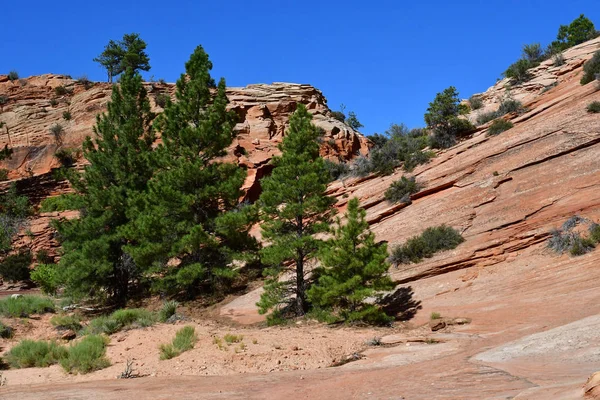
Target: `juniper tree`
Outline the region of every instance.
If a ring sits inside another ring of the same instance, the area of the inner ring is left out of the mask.
[[[325,195],[329,175],[319,154],[319,138],[321,134],[318,128],[311,123],[312,116],[301,103],[290,118],[290,126],[279,148],[282,152],[281,156],[272,158],[274,168],[271,175],[261,180],[262,192],[258,202],[262,218],[262,236],[269,245],[261,251],[262,261],[270,267],[265,271],[269,278],[265,285],[265,291],[258,304],[260,313],[276,308],[276,316],[286,312],[302,316],[309,308],[306,296],[307,289],[306,267],[314,258],[322,243],[315,235],[326,231],[333,212],[334,199]],[[284,275],[281,280],[277,279],[283,271],[291,272],[291,276]]]
[[[152,145],[155,139],[151,126],[153,115],[150,110],[150,104],[140,75],[128,69],[122,77],[119,85],[114,85],[107,113],[97,116],[93,139],[87,136],[83,144],[83,154],[89,163],[81,173],[71,173],[69,180],[81,196],[83,207],[80,218],[58,222],[57,227],[63,246],[63,254],[58,269],[67,291],[76,298],[90,295],[110,299],[122,304],[127,299],[130,281],[140,274],[124,247],[128,242],[122,230],[131,222],[126,213],[129,198],[146,190],[147,182],[152,174]]]
[[[367,299],[380,297],[382,291],[387,291],[394,288],[394,284],[387,274],[389,264],[385,261],[388,256],[386,243],[379,244],[375,242],[375,235],[369,231],[369,226],[365,218],[366,214],[365,210],[359,207],[359,202],[357,198],[349,200],[345,224],[338,218],[336,227],[332,230],[333,236],[319,254],[320,265],[314,272],[316,281],[308,291],[308,297],[312,305],[339,319],[349,322],[362,321],[373,323],[380,323],[389,322],[391,318],[384,313],[380,307]]]
[[[176,102],[167,101],[164,113],[158,118],[157,125],[163,142],[156,152],[157,172],[150,182],[148,192],[134,198],[130,214],[135,220],[128,231],[133,241],[129,249],[136,262],[145,268],[152,268],[153,275],[162,277],[154,282],[160,291],[178,292],[185,291],[191,295],[203,288],[211,292],[236,276],[235,260],[244,260],[243,251],[255,249],[257,242],[247,234],[252,222],[251,213],[239,204],[242,193],[240,189],[247,174],[238,165],[220,160],[234,137],[234,115],[226,110],[227,102],[224,78],[216,85],[210,74],[212,64],[202,47],[198,45],[185,66],[186,71],[177,82]],[[178,260],[175,266],[168,260]]]

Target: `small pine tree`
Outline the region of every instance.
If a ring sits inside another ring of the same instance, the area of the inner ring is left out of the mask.
[[[158,171],[150,181],[148,192],[133,198],[129,214],[134,221],[128,232],[132,240],[128,250],[136,262],[144,268],[157,267],[151,270],[151,277],[162,276],[154,280],[155,288],[167,292],[187,292],[188,296],[196,295],[202,287],[211,292],[222,288],[236,276],[233,260],[247,260],[258,245],[248,234],[253,218],[248,208],[238,206],[245,173],[237,164],[219,161],[234,138],[235,122],[231,113],[226,110],[227,102],[225,82],[222,78],[217,87],[210,75],[212,64],[202,47],[198,46],[185,66],[186,71],[177,82],[176,102],[168,101],[156,124],[164,144],[155,152]],[[168,261],[174,258],[180,260],[177,266],[168,265]]]
[[[300,104],[290,119],[290,127],[279,148],[282,152],[281,157],[274,157],[272,161],[275,168],[270,176],[261,180],[262,192],[258,202],[262,216],[262,234],[265,241],[271,244],[261,251],[262,261],[271,267],[264,271],[269,277],[265,285],[265,291],[258,304],[260,313],[265,313],[269,310],[275,308],[275,317],[287,312],[300,316],[305,314],[309,308],[306,297],[307,290],[306,269],[307,265],[315,256],[322,243],[315,235],[326,231],[333,212],[334,199],[325,195],[329,176],[323,160],[319,155],[319,138],[321,134],[318,128],[311,123],[312,117],[304,105]],[[277,280],[284,268],[293,271],[289,280]]]
[[[457,118],[460,112],[458,92],[455,87],[451,86],[442,92],[437,94],[433,102],[429,103],[429,107],[424,117],[426,124],[433,131],[432,143],[432,147],[445,148],[455,145],[457,136],[473,128],[468,120]]]
[[[141,76],[130,69],[122,77],[120,84],[113,87],[111,101],[107,104],[108,112],[97,117],[94,129],[95,139],[87,137],[83,144],[83,154],[89,163],[82,173],[71,171],[69,177],[72,185],[80,194],[84,204],[81,218],[58,222],[57,228],[62,240],[64,254],[60,261],[58,270],[68,293],[75,297],[84,297],[90,295],[98,297],[108,297],[121,305],[127,300],[130,281],[139,276],[139,271],[124,247],[128,242],[122,231],[130,221],[126,213],[129,199],[146,190],[147,183],[153,172],[151,154],[155,137],[151,128],[153,116]]]
[[[373,233],[368,230],[369,226],[365,218],[367,212],[359,206],[358,198],[354,198],[349,201],[346,216],[347,221],[344,226],[338,217],[337,227],[333,229],[333,237],[318,255],[322,265],[313,272],[317,280],[307,293],[312,305],[336,316],[347,322],[362,321],[373,323],[384,323],[392,320],[377,305],[366,301],[369,298],[380,297],[382,291],[387,291],[394,288],[394,284],[387,274],[389,264],[385,261],[388,256],[386,244],[377,244]]]

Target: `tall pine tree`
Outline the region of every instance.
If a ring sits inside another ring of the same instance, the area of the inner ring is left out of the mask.
[[[319,254],[320,267],[314,270],[314,275],[317,280],[308,292],[308,297],[313,305],[331,314],[336,318],[349,322],[362,321],[377,323],[389,322],[391,318],[386,315],[377,305],[366,301],[369,298],[376,298],[380,296],[382,291],[394,289],[394,284],[387,274],[389,264],[385,261],[388,256],[386,244],[377,244],[373,233],[368,230],[369,226],[365,218],[366,214],[365,210],[359,207],[359,202],[356,197],[349,201],[346,216],[347,222],[343,225],[339,217],[337,221],[337,227],[333,229],[333,237]]]
[[[58,269],[59,273],[68,293],[77,297],[93,296],[112,300],[121,304],[127,300],[130,283],[140,272],[129,254],[124,249],[127,239],[122,231],[131,222],[126,213],[129,198],[146,190],[148,180],[152,175],[152,145],[155,139],[151,126],[153,115],[140,75],[129,69],[123,75],[119,85],[114,86],[107,113],[98,116],[94,129],[95,139],[88,137],[83,144],[83,154],[89,163],[82,173],[72,173],[69,178],[74,188],[81,194],[84,205],[79,219],[58,222],[57,227],[63,243],[63,254]]]
[[[226,110],[227,100],[223,78],[217,86],[210,75],[212,64],[202,47],[198,46],[185,66],[186,71],[177,82],[176,101],[167,103],[164,114],[158,117],[157,128],[161,134],[163,143],[156,151],[158,171],[149,184],[149,191],[133,199],[130,215],[135,221],[128,231],[133,241],[128,248],[137,263],[151,270],[157,288],[164,292],[185,292],[194,296],[203,289],[211,293],[236,276],[234,260],[244,260],[246,250],[256,249],[258,243],[247,234],[253,221],[247,209],[238,205],[242,194],[240,189],[246,176],[245,171],[236,164],[220,161],[234,137],[234,115]]]
[[[269,310],[275,308],[275,316],[284,313],[292,313],[299,316],[304,315],[309,308],[306,296],[307,286],[307,265],[313,259],[323,241],[314,236],[326,231],[333,212],[334,199],[325,195],[329,175],[319,154],[319,144],[320,130],[311,123],[312,116],[301,103],[290,119],[290,126],[279,148],[282,152],[281,157],[274,157],[272,162],[275,167],[271,175],[260,182],[263,190],[258,202],[262,216],[262,237],[270,245],[262,250],[261,254],[263,262],[270,266],[265,272],[269,277],[265,285],[265,290],[258,304],[261,313],[265,313]],[[282,272],[289,272],[284,275],[279,279]]]

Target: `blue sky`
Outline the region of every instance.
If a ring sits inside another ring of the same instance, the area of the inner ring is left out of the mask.
[[[197,44],[203,45],[214,63],[214,78],[225,77],[229,86],[280,81],[312,84],[323,91],[332,110],[344,103],[349,111],[353,110],[364,125],[363,133],[383,132],[391,123],[404,123],[411,127],[423,126],[423,114],[436,93],[451,85],[456,86],[463,98],[487,89],[507,66],[518,58],[523,44],[538,41],[545,45],[555,38],[559,25],[568,23],[583,13],[600,27],[600,4],[598,0],[416,1],[298,1],[284,0],[240,1],[122,1],[113,3],[33,0],[7,10],[2,21],[3,38],[0,42],[0,72],[17,70],[21,77],[46,73],[71,74],[74,78],[84,74],[93,80],[105,80],[105,72],[91,60],[100,53],[109,39],[120,39],[124,33],[138,32],[148,45],[152,68],[145,76],[174,82],[183,70],[185,62]]]

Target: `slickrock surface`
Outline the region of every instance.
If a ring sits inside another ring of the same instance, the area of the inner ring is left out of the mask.
[[[400,285],[399,294],[417,315],[410,322],[415,326],[425,326],[433,310],[450,319],[459,317],[471,319],[471,323],[427,333],[432,341],[412,341],[395,336],[381,340],[394,346],[369,348],[355,361],[336,368],[234,376],[147,378],[131,381],[109,381],[31,386],[9,386],[0,393],[5,398],[33,399],[43,395],[46,399],[71,398],[117,399],[135,395],[137,399],[166,398],[253,399],[308,398],[315,399],[474,399],[564,400],[596,396],[600,341],[598,315],[600,311],[600,248],[580,257],[557,255],[546,247],[550,231],[575,214],[600,222],[600,115],[586,113],[588,103],[600,100],[600,87],[595,83],[579,85],[583,62],[599,49],[600,38],[565,51],[566,65],[555,69],[547,61],[533,71],[536,77],[526,85],[510,88],[511,96],[522,101],[529,111],[519,116],[511,115],[515,127],[497,136],[487,136],[485,126],[471,138],[444,152],[412,173],[425,188],[413,196],[410,206],[386,204],[383,195],[389,184],[403,175],[399,170],[393,176],[350,179],[333,183],[329,191],[338,197],[341,212],[350,197],[359,197],[378,240],[386,240],[392,247],[432,226],[445,224],[459,229],[467,240],[454,250],[443,252],[419,264],[393,266],[390,272]],[[254,291],[222,308],[222,315],[241,322],[256,321],[257,311],[250,306],[257,299]],[[482,95],[488,109],[494,109],[506,94],[503,80]]]

